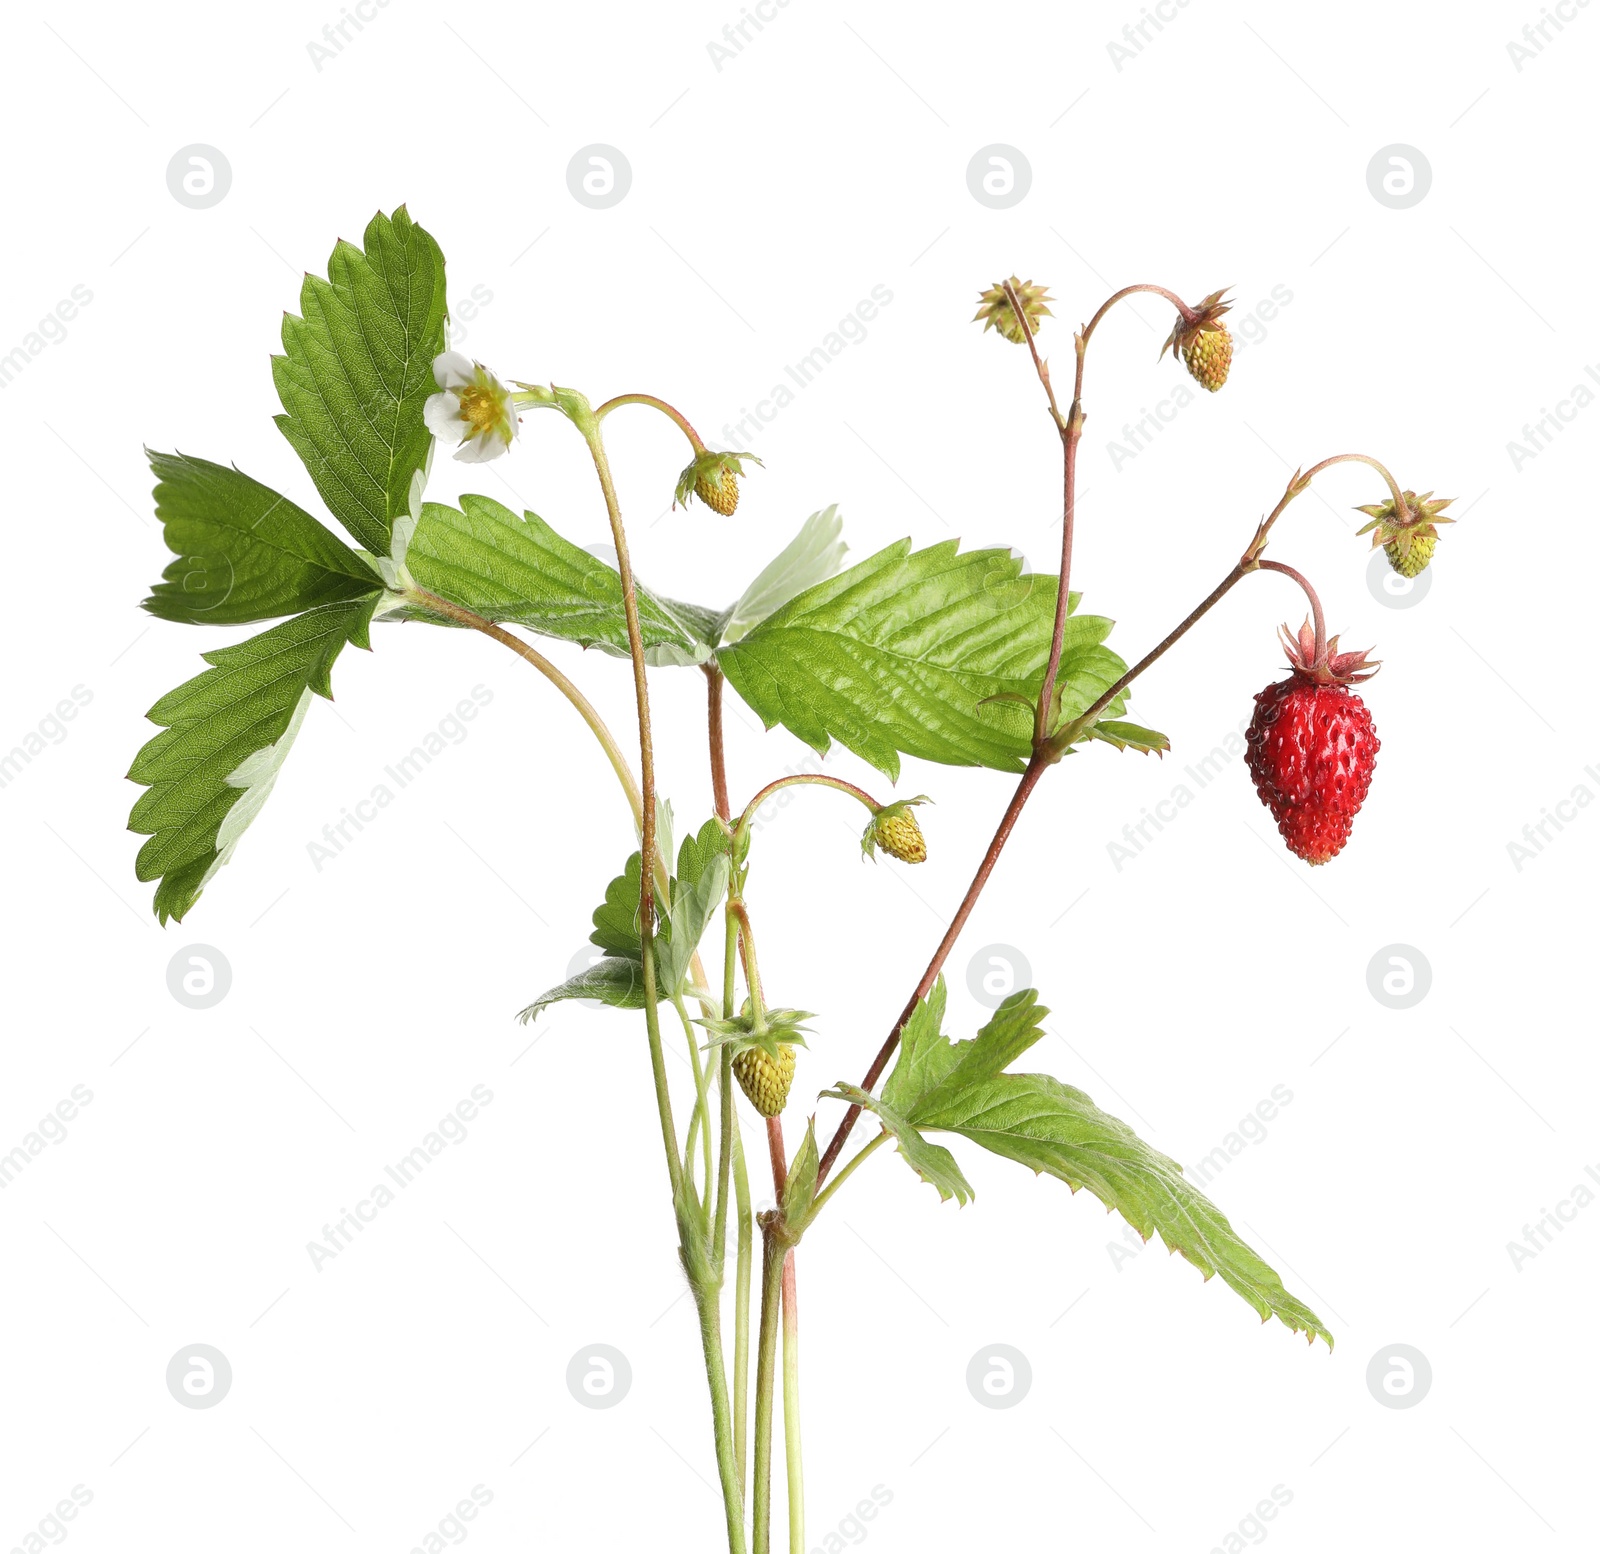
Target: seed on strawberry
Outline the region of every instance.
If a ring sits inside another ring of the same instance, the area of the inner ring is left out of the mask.
[[[875,837],[878,844],[893,857],[908,864],[920,863],[927,858],[926,843],[915,816],[908,811],[880,818],[875,827]]]
[[[1233,352],[1233,342],[1226,326],[1219,324],[1214,327],[1197,333],[1182,348],[1183,360],[1192,377],[1210,392],[1217,392],[1226,382]]]
[[[1380,744],[1369,709],[1348,687],[1369,678],[1379,667],[1362,653],[1338,653],[1336,636],[1318,654],[1315,636],[1308,621],[1296,640],[1283,629],[1292,671],[1290,678],[1267,687],[1255,697],[1256,709],[1247,732],[1245,758],[1261,801],[1267,806],[1290,850],[1313,866],[1335,858],[1348,841],[1355,816],[1367,796]]]
[[[1398,540],[1392,540],[1385,544],[1384,551],[1393,571],[1407,579],[1415,578],[1428,566],[1437,543],[1437,535],[1412,534],[1409,549],[1403,551]]]
[[[711,509],[724,516],[731,516],[737,508],[740,492],[733,470],[725,466],[720,470],[720,480],[714,482],[709,472],[698,475],[695,482],[695,494]]]
[[[1192,377],[1210,392],[1217,392],[1225,384],[1233,352],[1233,342],[1228,329],[1220,321],[1222,315],[1231,310],[1231,302],[1224,300],[1225,287],[1209,294],[1185,315],[1181,313],[1162,347],[1161,355],[1170,349],[1175,359],[1181,357]]]
[[[732,1058],[732,1070],[748,1100],[763,1117],[774,1117],[781,1113],[788,1097],[796,1066],[795,1048],[787,1043],[778,1045],[776,1059],[759,1046],[746,1047]]]

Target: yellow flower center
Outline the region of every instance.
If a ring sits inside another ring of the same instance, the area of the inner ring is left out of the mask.
[[[460,418],[471,426],[474,435],[481,435],[495,430],[503,417],[498,398],[491,389],[475,385],[463,388],[458,391],[461,408]]]

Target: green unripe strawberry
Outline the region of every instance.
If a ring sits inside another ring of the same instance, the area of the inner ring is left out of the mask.
[[[731,516],[737,508],[740,494],[736,476],[731,468],[724,466],[720,472],[720,480],[713,480],[711,472],[701,473],[695,481],[695,493],[704,504],[720,515]]]
[[[1410,539],[1409,549],[1402,551],[1399,541],[1391,540],[1383,548],[1392,568],[1398,575],[1408,579],[1415,578],[1428,566],[1437,543],[1436,535],[1414,533]]]
[[[1183,360],[1192,377],[1210,392],[1217,392],[1226,382],[1233,352],[1233,342],[1226,326],[1218,324],[1195,335],[1183,345]]]
[[[925,861],[927,854],[925,839],[915,816],[908,809],[898,813],[886,814],[878,820],[874,827],[874,839],[883,850],[902,862],[913,864]]]
[[[776,1058],[758,1046],[747,1047],[732,1058],[732,1070],[747,1098],[763,1117],[775,1117],[781,1113],[787,1100],[795,1072],[796,1056],[794,1046],[781,1043]]]

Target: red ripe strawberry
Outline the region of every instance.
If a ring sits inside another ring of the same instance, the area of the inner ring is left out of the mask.
[[[1255,697],[1256,710],[1246,735],[1246,760],[1259,796],[1272,814],[1290,850],[1313,866],[1336,857],[1348,841],[1354,818],[1366,798],[1380,745],[1369,709],[1348,687],[1370,677],[1379,667],[1362,653],[1339,653],[1335,636],[1318,655],[1315,634],[1307,621],[1296,641],[1284,627],[1283,636],[1293,672],[1288,679],[1267,687]]]

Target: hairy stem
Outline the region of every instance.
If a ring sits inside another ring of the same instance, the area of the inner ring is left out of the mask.
[[[705,452],[705,445],[686,417],[669,403],[657,397],[641,393],[631,393],[617,396],[605,402],[593,412],[596,423],[601,421],[614,410],[626,405],[644,405],[659,411],[675,423],[684,433],[696,453]]]
[[[763,1281],[757,1366],[751,1499],[752,1513],[751,1554],[770,1554],[772,1413],[781,1292],[786,1249],[771,1225],[763,1223]]]
[[[737,1255],[735,1285],[734,1389],[733,1414],[737,1474],[742,1501],[746,1490],[746,1451],[749,1386],[750,1319],[754,1239],[754,1221],[747,1170],[740,1136],[736,1129],[733,1139],[733,1166],[737,1221]]]
[[[726,823],[731,819],[724,753],[722,692],[724,676],[713,660],[702,666],[707,679],[708,729],[714,808],[716,815]]]
[[[1314,588],[1305,576],[1290,566],[1274,561],[1264,560],[1259,563],[1261,570],[1273,571],[1286,576],[1298,584],[1306,595],[1312,612],[1315,636],[1315,662],[1320,664],[1326,655],[1327,641],[1324,614],[1320,600]]]
[[[734,1428],[729,1409],[722,1343],[720,1311],[716,1289],[696,1289],[695,1294],[701,1329],[705,1361],[711,1392],[716,1453],[723,1497],[730,1554],[744,1554],[746,1546],[743,1518],[743,1494],[740,1476],[742,1449],[736,1456],[734,1444]]]
[[[781,1284],[783,1359],[783,1390],[787,1500],[789,1531],[789,1554],[805,1554],[805,1524],[800,1402],[799,1333],[795,1255],[792,1247],[784,1257]]]

